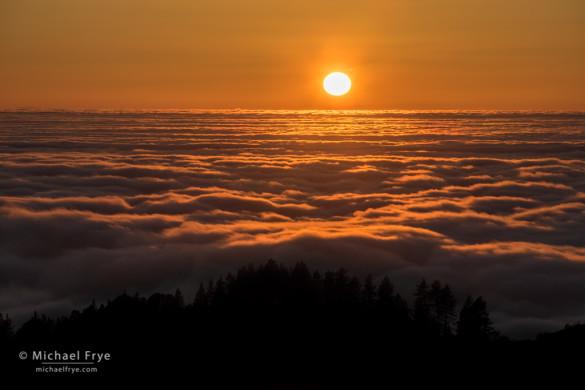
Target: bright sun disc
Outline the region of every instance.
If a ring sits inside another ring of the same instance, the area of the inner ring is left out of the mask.
[[[337,96],[344,95],[350,90],[351,86],[351,81],[349,77],[343,73],[339,72],[335,72],[328,75],[324,80],[323,85],[326,92],[332,95]]]

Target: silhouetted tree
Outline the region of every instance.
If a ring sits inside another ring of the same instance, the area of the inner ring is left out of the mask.
[[[314,284],[320,288],[321,287],[322,279],[321,273],[319,271],[315,271],[312,276],[313,282],[316,283]]]
[[[348,286],[348,295],[350,299],[353,303],[357,303],[359,300],[360,293],[361,289],[361,283],[357,277],[353,276],[349,281]]]
[[[291,281],[293,284],[309,286],[311,281],[311,275],[308,268],[304,262],[297,262],[293,268],[290,274]]]
[[[84,318],[94,318],[97,312],[97,306],[95,300],[96,299],[93,299],[89,306],[85,309],[84,309],[82,313]]]
[[[184,302],[182,294],[178,288],[174,295],[157,293],[153,294],[148,298],[147,303],[150,309],[159,312],[163,312],[167,313],[171,311],[175,311],[175,312],[184,307]],[[141,298],[135,298],[136,301],[139,302]]]
[[[413,312],[413,317],[415,322],[420,326],[424,327],[428,327],[431,321],[430,305],[429,298],[429,288],[427,284],[425,279],[421,279],[423,280],[416,286],[415,297]]]
[[[220,277],[216,283],[214,288],[213,290],[213,294],[211,299],[212,305],[219,306],[225,305],[227,296],[227,291],[225,283],[222,277]]]
[[[289,290],[286,298],[288,303],[298,309],[313,307],[316,303],[316,292],[313,285],[313,282],[310,271],[304,262],[297,262],[290,273]]]
[[[198,308],[205,307],[207,306],[209,302],[208,300],[208,296],[204,286],[203,282],[201,282],[197,291],[195,295],[194,302],[193,301],[194,307]]]
[[[455,312],[456,300],[449,285],[442,286],[440,281],[436,280],[429,287],[424,279],[416,287],[414,309],[414,319],[419,328],[429,335],[434,334],[440,336],[446,336],[451,335],[456,318]]]
[[[35,345],[44,345],[52,338],[54,327],[54,321],[43,315],[39,317],[36,311],[35,311],[32,318],[28,321],[24,323],[16,333],[17,338],[24,341],[26,344]]]
[[[400,321],[404,326],[409,320],[409,307],[407,302],[400,294],[396,294],[394,298],[394,307],[395,315],[398,321]]]
[[[174,302],[176,306],[176,307],[180,308],[184,307],[184,298],[181,291],[177,288],[175,292],[174,298]]]
[[[323,295],[325,303],[331,305],[337,303],[338,299],[338,295],[336,289],[336,281],[335,275],[333,271],[327,270],[324,275],[322,282]]]
[[[376,347],[390,352],[381,359],[393,359],[394,363],[411,361],[407,351],[419,351],[445,343],[458,347],[456,340],[449,337],[454,317],[455,298],[449,286],[436,281],[430,285],[423,279],[416,287],[413,310],[397,292],[386,275],[376,284],[371,274],[361,280],[343,268],[334,271],[312,272],[302,261],[288,268],[272,260],[262,265],[249,264],[224,278],[200,284],[192,304],[185,306],[183,295],[178,288],[174,294],[154,293],[147,298],[125,293],[97,308],[94,301],[83,311],[73,310],[69,316],[52,320],[36,314],[12,336],[8,318],[0,317],[0,337],[8,337],[25,346],[50,349],[58,345],[74,350],[81,345],[85,348],[96,346],[113,354],[122,366],[124,371],[135,365],[135,373],[143,375],[146,363],[152,369],[184,367],[187,371],[196,366],[198,372],[205,372],[205,367],[216,367],[249,375],[262,366],[262,374],[284,371],[301,361],[306,365],[299,372],[315,367],[315,372],[328,363],[336,369],[347,363],[347,367],[367,366],[377,360]],[[470,297],[465,301],[457,327],[460,341],[476,335],[492,335],[493,329],[482,297],[474,301]],[[378,360],[387,367],[388,360]]]
[[[207,296],[206,300],[210,306],[213,302],[213,298],[215,293],[215,284],[213,279],[208,280],[208,284],[206,292]]]
[[[395,294],[395,290],[393,285],[388,277],[384,276],[377,289],[376,296],[376,315],[384,325],[386,331],[392,333],[388,336],[395,339],[400,338],[399,334],[410,321],[410,311],[407,302],[399,295]]]
[[[376,289],[373,282],[373,276],[370,274],[368,274],[365,279],[362,291],[362,298],[364,303],[367,308],[373,308],[374,302],[376,295]]]
[[[436,328],[440,335],[451,335],[456,316],[455,313],[456,300],[449,285],[442,286],[440,281],[435,280],[432,284],[428,293],[428,300],[430,319],[434,327]]]
[[[8,315],[4,318],[1,312],[0,315],[0,342],[5,341],[9,339],[13,336],[14,332],[12,322]]]
[[[387,307],[391,306],[394,298],[394,287],[387,276],[384,276],[378,288],[378,297],[380,304]]]
[[[460,312],[459,319],[457,325],[457,335],[461,338],[466,340],[481,341],[486,341],[498,335],[489,317],[489,314],[487,310],[487,303],[481,296],[474,300],[468,295]]]

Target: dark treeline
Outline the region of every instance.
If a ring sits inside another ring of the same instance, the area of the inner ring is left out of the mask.
[[[15,332],[8,316],[0,316],[0,341],[3,364],[13,363],[16,372],[30,373],[35,370],[31,361],[15,362],[17,351],[49,350],[72,351],[80,349],[111,353],[113,359],[100,366],[100,375],[137,375],[141,377],[173,372],[177,375],[191,375],[253,382],[259,380],[301,383],[308,381],[329,382],[343,372],[350,375],[371,377],[391,369],[406,372],[415,368],[434,371],[435,375],[443,375],[447,366],[465,366],[469,370],[497,362],[504,368],[532,359],[544,347],[548,352],[562,345],[567,346],[578,340],[583,343],[585,332],[578,324],[556,334],[543,335],[533,342],[515,342],[500,336],[490,320],[486,300],[469,296],[459,304],[448,284],[422,280],[416,287],[412,306],[396,292],[389,278],[385,277],[377,284],[370,275],[361,281],[343,269],[322,273],[310,271],[302,261],[290,269],[271,260],[261,266],[249,265],[232,274],[199,286],[192,302],[186,302],[178,289],[174,294],[157,293],[147,297],[124,294],[98,307],[94,302],[82,311],[73,311],[70,316],[54,319],[35,314]]]

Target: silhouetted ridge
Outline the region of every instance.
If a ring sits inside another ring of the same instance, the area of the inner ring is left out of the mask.
[[[183,373],[196,371],[201,376],[222,375],[227,372],[245,382],[258,380],[258,371],[264,379],[284,382],[331,381],[340,370],[349,374],[381,375],[389,367],[406,372],[419,370],[422,366],[440,376],[448,365],[457,364],[472,371],[497,357],[499,363],[525,361],[534,350],[533,345],[512,342],[498,335],[490,319],[485,299],[468,296],[457,315],[457,301],[449,285],[436,281],[429,284],[423,279],[415,288],[412,307],[397,293],[387,275],[376,284],[370,274],[362,281],[342,268],[336,271],[312,272],[302,261],[289,268],[271,260],[261,265],[250,264],[233,273],[199,285],[192,303],[186,304],[180,289],[173,294],[156,293],[147,298],[125,293],[98,307],[94,301],[82,311],[75,310],[67,317],[52,319],[36,313],[14,333],[10,319],[0,315],[0,341],[5,345],[3,359],[10,360],[16,352],[42,349],[97,350],[111,353],[115,360],[103,366],[100,375],[132,374],[146,376],[169,371]],[[578,340],[585,343],[585,326],[573,326],[556,334],[542,335],[538,342],[549,345]],[[20,369],[31,368],[21,363]]]

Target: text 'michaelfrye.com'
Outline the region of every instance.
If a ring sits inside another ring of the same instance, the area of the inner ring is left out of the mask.
[[[88,350],[65,351],[51,350],[35,350],[31,351],[22,351],[18,353],[19,360],[37,363],[35,365],[34,372],[39,373],[68,373],[72,374],[81,373],[94,373],[98,372],[98,366],[103,363],[111,360],[111,354],[106,352],[99,352]]]

